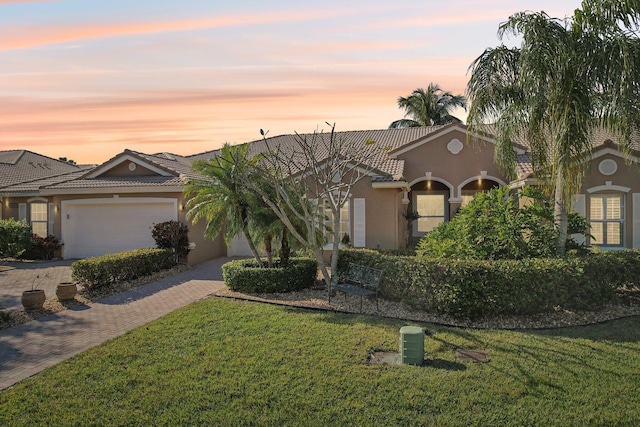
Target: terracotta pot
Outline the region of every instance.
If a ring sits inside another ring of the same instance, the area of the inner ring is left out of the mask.
[[[37,290],[29,290],[23,291],[21,299],[22,304],[26,310],[33,310],[42,309],[46,298],[44,290],[39,289]]]
[[[77,293],[77,288],[75,283],[68,282],[58,283],[56,290],[56,295],[59,301],[65,301],[74,299],[74,298]]]

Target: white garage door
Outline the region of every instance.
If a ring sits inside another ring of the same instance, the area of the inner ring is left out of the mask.
[[[177,200],[165,198],[115,198],[111,199],[89,199],[66,201],[62,202],[62,240],[64,244],[64,258],[69,259],[91,257],[133,249],[155,247],[155,243],[151,234],[153,224],[171,220],[177,220]]]
[[[242,232],[234,237],[227,248],[227,257],[252,257],[253,255],[251,251],[248,243]]]

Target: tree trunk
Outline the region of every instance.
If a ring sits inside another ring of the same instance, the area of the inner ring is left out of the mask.
[[[281,241],[280,258],[283,269],[288,266],[290,257],[290,251],[291,253],[289,242],[287,236],[287,228],[283,226],[282,231]]]
[[[554,214],[554,225],[558,234],[556,244],[556,251],[559,256],[564,257],[566,250],[568,220],[568,216],[566,200],[566,182],[563,174],[561,170],[559,170],[556,176]]]
[[[263,265],[262,264],[261,258],[249,233],[247,225],[247,214],[246,209],[238,208],[239,213],[242,223],[242,230],[245,237],[252,253],[259,266]]]
[[[338,276],[337,271],[339,254],[340,236],[340,207],[338,207],[334,213],[333,228],[333,249],[331,257],[331,282],[332,286],[338,283]]]
[[[268,268],[273,268],[273,256],[272,239],[273,239],[271,235],[269,235],[264,238],[265,250],[266,254],[267,252],[268,264]]]

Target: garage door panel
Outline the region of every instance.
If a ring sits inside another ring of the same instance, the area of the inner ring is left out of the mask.
[[[133,249],[155,247],[155,243],[151,235],[153,224],[177,219],[176,204],[173,200],[162,202],[113,203],[103,204],[98,203],[69,205],[67,209],[67,216],[63,225],[63,236],[65,244],[65,258],[79,258],[96,256]]]

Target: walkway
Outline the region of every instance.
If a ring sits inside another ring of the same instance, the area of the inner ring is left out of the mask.
[[[204,263],[191,270],[144,285],[132,290],[101,299],[88,306],[82,306],[60,312],[20,325],[0,331],[0,390],[7,388],[22,380],[94,346],[161,317],[181,307],[208,296],[224,287],[221,267],[228,259],[222,258]]]

